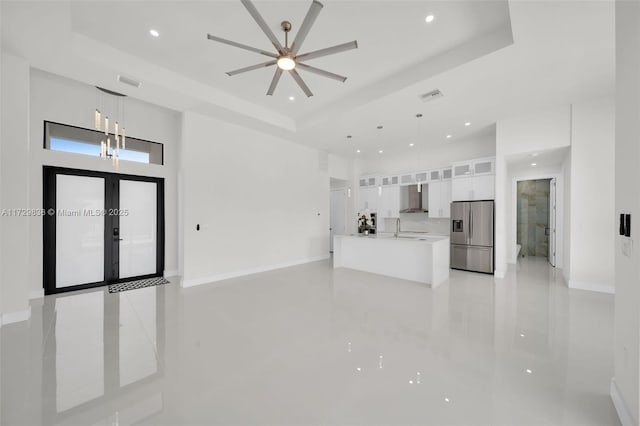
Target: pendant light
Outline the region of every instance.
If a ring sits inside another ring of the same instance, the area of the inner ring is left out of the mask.
[[[96,131],[104,133],[100,141],[100,157],[104,160],[111,157],[113,166],[118,171],[119,165],[120,150],[126,149],[126,131],[124,127],[120,127],[120,123],[124,117],[124,99],[126,95],[96,86],[96,91],[98,99],[94,117],[94,126]],[[113,132],[111,132],[110,121],[107,111],[116,117],[113,121]],[[105,102],[105,93],[107,96]],[[113,138],[113,147],[112,144],[112,136]]]

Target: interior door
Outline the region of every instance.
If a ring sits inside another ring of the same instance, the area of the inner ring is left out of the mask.
[[[549,245],[548,247],[549,251],[548,258],[551,265],[555,267],[556,263],[556,179],[552,178],[550,183],[549,204]]]
[[[331,205],[330,228],[330,251],[333,252],[333,235],[343,235],[346,231],[346,198],[345,189],[331,191],[330,201]]]

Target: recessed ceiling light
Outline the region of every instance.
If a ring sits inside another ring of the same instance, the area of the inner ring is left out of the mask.
[[[433,14],[430,14],[426,16],[425,21],[428,23],[430,23],[434,21],[435,17]]]
[[[414,143],[410,143],[409,146],[412,147],[414,146]]]
[[[522,338],[526,337],[525,336],[525,334],[521,333],[520,336]]]
[[[467,126],[467,127],[471,125],[471,123],[469,122],[465,122],[465,126]]]
[[[291,101],[294,101],[295,99],[295,97],[293,96],[289,96],[289,98],[287,98]]]
[[[532,370],[530,369],[526,369],[526,373],[531,374],[532,374]]]
[[[359,153],[362,151],[358,150],[355,152]]]
[[[383,153],[383,150],[380,150],[378,151],[380,155],[381,154]]]
[[[151,36],[155,37],[159,37],[159,33],[158,31],[154,29],[150,29],[150,31],[149,32]]]
[[[446,135],[447,140],[448,139],[451,139],[453,137],[451,136],[453,135],[450,134]]]
[[[447,396],[446,398],[445,396],[444,401],[448,403],[449,401],[450,403],[450,400]]]
[[[531,166],[535,167],[536,165],[537,167],[537,163],[531,163]]]
[[[413,384],[413,380],[409,380],[409,384]]]

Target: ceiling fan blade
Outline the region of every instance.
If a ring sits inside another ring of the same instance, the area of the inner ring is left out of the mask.
[[[323,4],[316,0],[313,0],[311,5],[296,35],[296,37],[291,46],[291,52],[294,57],[297,54],[308,34],[323,7]]]
[[[333,73],[314,67],[298,62],[296,66],[313,73],[326,77],[339,81],[344,82],[348,79],[346,77]]]
[[[306,53],[299,55],[297,55],[296,60],[307,60],[330,55],[357,48],[359,44],[354,39],[354,41],[330,47]]]
[[[268,67],[276,64],[277,60],[272,60],[274,61],[270,61],[263,63],[250,66],[228,72],[226,72],[227,75],[232,76],[257,69]]]
[[[279,68],[277,68],[271,83],[267,92],[267,95],[271,96],[274,92],[276,87],[283,72],[283,70]]]
[[[289,71],[294,79],[306,95],[308,97],[314,96],[313,95],[313,94],[305,83],[302,79],[298,72],[294,69],[293,69]]]
[[[215,41],[232,46],[240,48],[271,57],[276,58],[279,56],[274,53],[255,48],[239,43],[208,34],[206,35],[209,40]]]
[[[276,50],[282,54],[284,54],[284,50],[283,47],[269,27],[261,15],[251,1],[252,0],[241,0],[241,2],[254,19],[258,25],[269,39],[276,49]]]

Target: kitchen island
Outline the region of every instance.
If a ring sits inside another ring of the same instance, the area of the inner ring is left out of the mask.
[[[449,237],[443,236],[395,236],[391,234],[382,234],[371,236],[353,235],[338,235],[334,237],[334,245],[333,264],[334,268],[342,267],[364,271],[397,278],[420,282],[436,287],[449,279],[449,260],[450,250]]]

